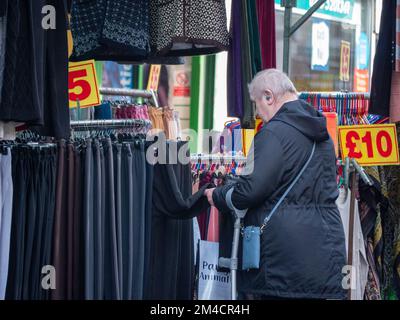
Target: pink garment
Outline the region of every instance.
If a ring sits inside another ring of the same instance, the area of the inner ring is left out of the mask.
[[[207,241],[214,242],[219,242],[219,216],[218,218],[219,213],[217,208],[213,207],[211,207],[208,228]]]
[[[393,72],[392,75],[391,95],[390,104],[390,122],[392,123],[399,122],[400,120],[400,72]]]
[[[257,13],[259,29],[260,44],[261,48],[262,60],[262,69],[272,68],[276,68],[276,45],[275,10],[275,0],[257,0]]]

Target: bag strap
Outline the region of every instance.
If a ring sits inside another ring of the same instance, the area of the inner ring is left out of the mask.
[[[261,227],[261,231],[264,229],[271,218],[288,194],[292,189],[304,172],[310,163],[314,154],[316,146],[316,142],[314,142],[312,150],[310,155],[307,161],[302,169],[282,196],[276,204],[268,216],[265,218],[263,223]]]

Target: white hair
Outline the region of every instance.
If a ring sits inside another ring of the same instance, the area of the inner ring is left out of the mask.
[[[270,90],[274,95],[278,99],[287,93],[298,94],[296,89],[294,85],[287,75],[281,71],[276,69],[267,69],[257,73],[256,75],[248,86],[250,96],[253,101],[256,99],[261,99],[263,95],[266,90]]]

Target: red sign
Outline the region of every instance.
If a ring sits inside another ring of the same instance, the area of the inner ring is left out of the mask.
[[[354,76],[354,92],[369,92],[369,70],[365,70],[355,69]]]
[[[180,71],[176,73],[175,77],[175,81],[173,93],[175,97],[190,97],[190,81],[187,73],[183,71]]]

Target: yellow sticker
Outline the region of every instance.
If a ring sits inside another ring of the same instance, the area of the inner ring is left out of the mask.
[[[149,76],[148,84],[147,86],[147,90],[152,90],[157,91],[158,89],[160,79],[161,65],[151,65]]]
[[[342,158],[344,159],[347,157],[356,159],[359,164],[363,166],[400,165],[399,151],[396,128],[395,124],[385,124],[383,125],[371,125],[349,126],[339,126],[339,135]]]
[[[98,87],[94,60],[91,60],[74,63],[69,63],[69,105],[71,109],[77,107],[77,103],[78,99],[81,108],[85,108],[93,106],[100,104],[100,100],[99,89]]]

